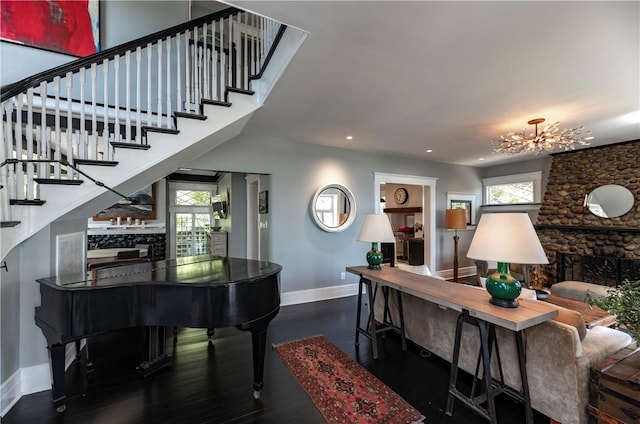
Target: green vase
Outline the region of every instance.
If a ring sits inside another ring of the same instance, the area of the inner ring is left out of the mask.
[[[366,258],[369,265],[368,268],[369,269],[381,270],[381,264],[383,260],[383,256],[382,252],[378,248],[378,242],[372,242],[371,250],[367,252]]]
[[[486,278],[486,289],[491,295],[490,303],[498,306],[514,308],[519,305],[515,299],[521,294],[521,283],[510,274],[508,263],[498,262],[497,271]]]

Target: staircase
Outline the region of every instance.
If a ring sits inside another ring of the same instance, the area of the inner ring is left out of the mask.
[[[212,149],[239,134],[253,112],[259,108],[305,38],[305,32],[236,8],[229,8],[47,71],[2,88],[1,100],[0,153],[0,260],[23,241],[56,220],[72,217],[87,217],[97,213],[96,205],[109,206],[115,195],[127,199],[126,194],[159,180],[190,160]]]

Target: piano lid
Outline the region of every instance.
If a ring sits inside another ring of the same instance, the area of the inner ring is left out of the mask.
[[[181,258],[92,270],[85,273],[77,273],[37,279],[37,282],[60,289],[77,289],[154,283],[159,284],[218,285],[248,282],[280,272],[282,267],[276,263],[239,258],[203,255]]]

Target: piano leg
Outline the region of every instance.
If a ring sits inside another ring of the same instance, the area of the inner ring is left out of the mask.
[[[264,385],[263,378],[265,353],[266,349],[267,329],[267,325],[265,324],[250,329],[252,336],[253,359],[254,379],[254,383],[253,385],[254,391],[253,395],[255,400],[260,399],[262,389]]]
[[[53,380],[52,385],[52,401],[58,412],[64,412],[66,408],[65,383],[65,344],[55,344],[48,347],[50,354]]]
[[[146,338],[145,342],[146,346],[145,355],[145,361],[137,367],[137,370],[144,378],[167,366],[171,365],[172,361],[172,356],[165,354],[165,327],[161,326],[148,326],[145,328]]]

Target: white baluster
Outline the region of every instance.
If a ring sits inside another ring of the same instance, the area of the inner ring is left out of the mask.
[[[176,105],[177,103],[176,111],[183,111],[182,98],[182,86],[181,77],[182,71],[181,60],[181,34],[177,34],[175,38],[176,42],[176,95]]]
[[[22,94],[19,94],[16,98],[17,102],[16,107],[16,122],[14,131],[15,133],[15,140],[17,159],[24,159],[24,153],[22,130],[22,113],[24,98]],[[22,169],[22,164],[20,164],[20,168]]]
[[[198,105],[200,100],[199,96],[200,78],[199,74],[200,66],[199,60],[200,50],[198,36],[198,28],[194,26],[193,31],[193,54],[193,98],[192,102],[196,105]]]
[[[25,191],[25,182],[23,169],[22,164],[16,164],[15,175],[16,199],[27,199],[32,197],[26,197],[29,195]]]
[[[185,101],[186,105],[185,110],[189,113],[191,110],[191,77],[190,72],[191,68],[190,64],[192,48],[190,42],[190,31],[186,31],[184,36],[185,46]]]
[[[47,83],[43,81],[40,85],[39,96],[40,94],[40,110],[41,114],[40,125],[40,136],[38,154],[38,159],[48,159],[50,150],[48,145],[45,141],[45,132],[47,127],[46,118],[47,112],[46,108],[47,90]],[[43,178],[45,177],[45,172],[48,168],[49,164],[40,164],[38,168],[38,177]]]
[[[126,93],[126,111],[125,109],[126,116],[125,141],[130,143],[132,138],[131,133],[131,52],[129,49],[125,54],[125,61]]]
[[[224,18],[221,18],[220,23],[221,34],[220,49],[221,60],[220,65],[220,81],[219,100],[224,100],[224,92],[228,83],[227,78],[228,75],[227,70],[227,64],[228,54],[224,53],[225,48],[224,43]]]
[[[55,137],[53,158],[56,162],[61,160],[61,137],[60,114],[60,77],[56,76],[53,81],[54,97],[54,123],[53,136]],[[54,178],[59,179],[60,177],[60,166],[59,162],[54,163]]]
[[[151,69],[152,63],[152,44],[148,42],[146,52],[147,50],[147,120],[146,125],[151,127],[152,121],[152,107],[151,82],[152,78],[151,77],[152,73]]]
[[[86,126],[85,118],[85,96],[86,68],[82,67],[79,71],[80,89],[80,131],[84,134]],[[80,140],[77,136],[75,139],[76,147],[75,151],[75,155],[68,155],[68,162],[73,165],[75,162],[74,156],[76,158],[80,157]],[[75,172],[72,168],[68,168],[68,178],[71,179],[72,175],[75,177]]]
[[[227,86],[233,86],[233,79],[232,70],[233,62],[232,58],[233,54],[233,46],[232,42],[233,36],[233,17],[229,16],[227,20],[228,22],[228,45],[227,76]]]
[[[91,138],[93,142],[93,145],[97,145],[98,132],[97,125],[97,64],[93,63],[91,67],[91,80],[92,102],[92,115]],[[82,155],[78,158],[88,159],[88,146],[89,140],[87,137],[84,142],[84,147]],[[107,119],[106,100],[103,108],[104,112],[104,116],[103,120],[105,123],[109,121]]]
[[[121,137],[120,124],[120,55],[116,54],[114,58],[114,110],[115,114],[114,121],[114,141],[119,142]],[[109,160],[109,156],[110,150],[108,141],[105,140],[102,147],[103,156],[103,160]]]
[[[33,144],[33,88],[29,88],[27,91],[27,122],[25,127],[27,148],[26,157],[30,160],[34,158]],[[28,193],[35,193],[33,189],[34,187],[34,163],[26,163],[27,175]]]
[[[8,165],[0,167],[0,186],[4,187],[4,189],[0,189],[0,221],[11,221],[11,215],[9,205],[9,198],[7,194],[9,189],[7,178],[7,173]],[[0,144],[0,163],[2,163],[8,159],[6,147],[7,149],[9,145],[8,140],[5,139],[5,130],[6,126],[10,120],[0,120],[0,140],[2,144]],[[10,99],[1,105],[2,109],[1,112],[4,113],[8,108],[5,107],[7,103],[10,103]]]
[[[235,54],[236,58],[236,64],[234,72],[235,72],[235,85],[240,88],[244,88],[242,80],[243,77],[241,72],[242,60],[242,52],[241,29],[241,16],[240,12],[237,16],[237,21],[236,28],[234,32],[234,36],[236,48]]]
[[[243,70],[244,82],[243,87],[249,90],[249,78],[248,71],[249,73],[248,56],[248,42],[249,32],[248,13],[243,13],[244,21],[244,25],[245,31],[244,35],[242,68]]]
[[[168,36],[166,39],[166,101],[166,107],[168,119],[171,117],[172,110],[172,106],[171,104],[172,100],[171,91],[171,40]],[[171,127],[168,123],[166,127]]]
[[[157,114],[157,124],[158,128],[162,128],[162,40],[158,40],[157,52],[158,56],[157,61]]]
[[[202,98],[210,98],[209,89],[209,49],[210,51],[208,40],[209,40],[207,23],[203,23],[203,41],[204,49],[203,84],[203,91]]]
[[[142,123],[141,108],[142,110],[141,101],[141,58],[142,52],[141,47],[137,47],[136,52],[136,142],[142,144],[141,129]]]
[[[97,138],[94,141],[94,143],[92,155],[94,160],[100,159],[98,153],[99,149],[99,145],[106,142],[109,138],[109,132],[110,134],[109,125],[110,120],[109,115],[110,115],[109,98],[109,63],[108,59],[104,59],[102,64],[103,70],[103,87],[104,91],[103,95],[104,101],[104,128],[102,134],[101,140]]]
[[[73,87],[73,75],[71,72],[67,72],[65,78],[67,82],[67,125],[64,129],[65,140],[64,145],[60,142],[60,153],[57,160],[62,160],[62,154],[63,150],[66,154],[74,154],[70,151],[71,149],[71,139],[73,124],[73,103],[72,99],[71,90]],[[62,178],[62,167],[61,165],[56,178]],[[64,131],[61,127],[60,132]]]
[[[212,82],[213,90],[211,99],[217,100],[221,100],[219,95],[220,91],[219,84],[219,54],[216,48],[217,44],[216,37],[216,21],[212,22],[213,44],[213,65]],[[219,48],[223,48],[220,44]],[[222,34],[222,31],[219,33]]]

